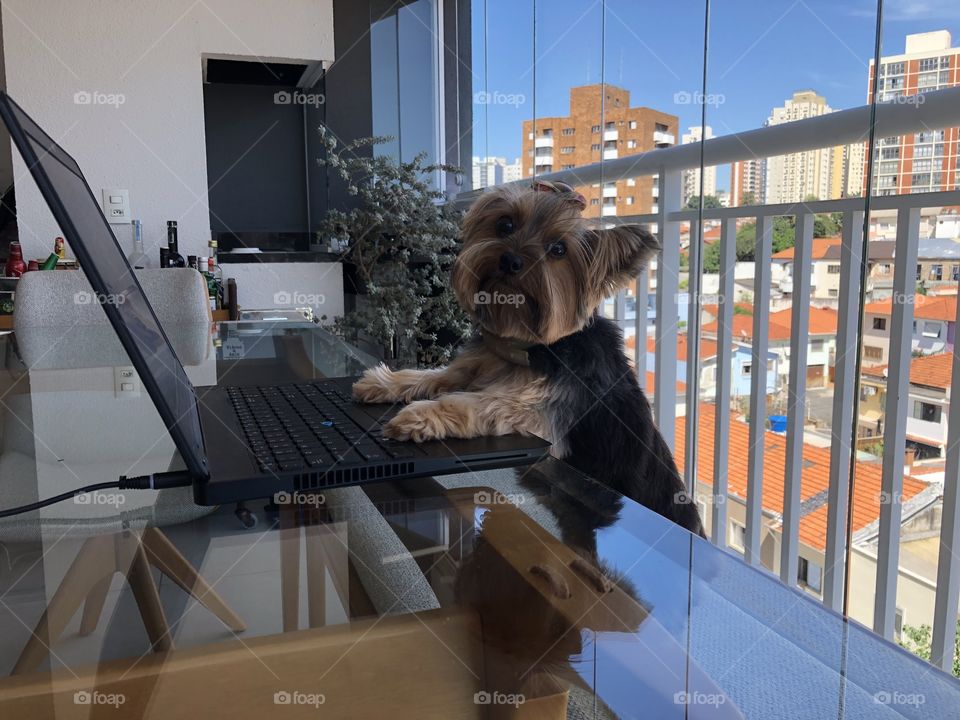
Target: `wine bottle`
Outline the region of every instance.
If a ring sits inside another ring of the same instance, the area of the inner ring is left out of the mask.
[[[186,261],[182,255],[178,252],[178,236],[177,221],[172,220],[167,222],[167,233],[169,256],[169,266],[182,268],[186,266]]]
[[[132,221],[133,246],[133,250],[128,258],[130,265],[136,269],[142,269],[147,267],[148,263],[148,258],[144,250],[142,235],[142,224],[140,220],[136,219]]]
[[[170,263],[169,252],[168,248],[162,247],[159,250],[160,257],[159,266],[161,268],[170,268]]]

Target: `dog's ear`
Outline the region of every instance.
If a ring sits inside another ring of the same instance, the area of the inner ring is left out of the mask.
[[[590,272],[592,285],[603,297],[607,297],[633,281],[641,270],[661,249],[660,241],[647,230],[638,225],[622,225],[608,229],[590,231],[588,241],[592,249],[592,256]]]

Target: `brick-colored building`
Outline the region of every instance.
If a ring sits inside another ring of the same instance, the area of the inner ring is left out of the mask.
[[[960,127],[932,129],[909,135],[877,139],[873,192],[877,195],[891,195],[952,190],[960,186],[958,171],[958,153],[960,149]],[[880,57],[879,102],[895,103],[922,102],[917,96],[928,91],[960,86],[960,47],[951,47],[952,39],[949,30],[906,35],[904,54]],[[869,74],[868,102],[872,101],[874,64],[871,59]]]
[[[630,92],[610,85],[596,84],[571,88],[569,116],[563,117],[545,117],[523,122],[522,171],[525,178],[565,169],[571,169],[597,162],[640,153],[675,144],[678,131],[679,117],[644,107],[630,108]],[[653,176],[647,176],[594,186],[584,186],[577,188],[587,198],[587,208],[583,215],[590,217],[645,214],[657,210],[657,193]]]

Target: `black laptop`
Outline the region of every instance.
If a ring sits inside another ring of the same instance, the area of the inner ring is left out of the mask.
[[[124,299],[101,305],[177,446],[192,479],[197,503],[209,505],[271,496],[277,492],[310,491],[362,483],[526,464],[545,456],[550,444],[538,438],[515,435],[422,443],[396,442],[383,437],[381,419],[392,415],[389,406],[363,406],[350,400],[352,377],[281,385],[193,387],[75,160],[45,133],[8,95],[0,92],[0,115],[94,290],[102,296]]]

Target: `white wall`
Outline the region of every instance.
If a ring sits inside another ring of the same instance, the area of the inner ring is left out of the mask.
[[[8,91],[49,134],[75,156],[96,196],[103,187],[129,188],[132,216],[142,219],[148,254],[155,258],[165,237],[165,220],[176,219],[179,223],[182,254],[203,254],[210,234],[202,95],[202,57],[207,56],[243,56],[275,61],[331,61],[334,55],[332,0],[285,0],[281,5],[255,0],[161,0],[4,0],[2,6],[3,56]],[[13,151],[20,235],[27,258],[49,254],[58,229],[17,153]],[[80,92],[122,95],[123,104],[76,104],[75,94]],[[125,251],[131,244],[129,226],[113,226]]]

